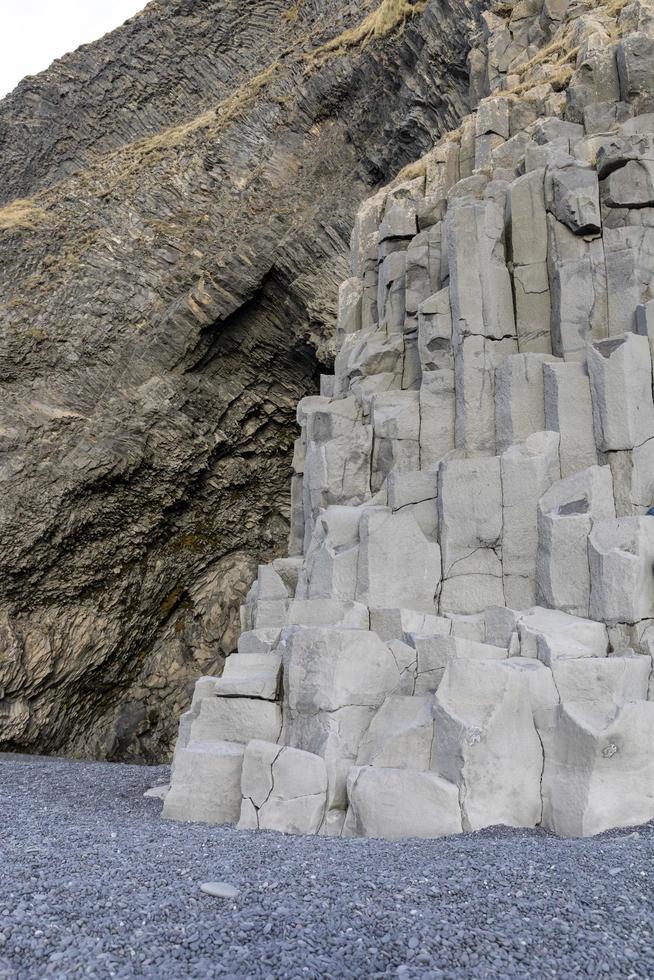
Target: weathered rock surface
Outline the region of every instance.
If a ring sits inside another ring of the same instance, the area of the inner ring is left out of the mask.
[[[319,365],[331,363],[339,281],[346,276],[347,240],[360,201],[457,123],[468,107],[466,55],[481,5],[475,0],[367,3],[362,0],[255,0],[173,0],[153,3],[120,29],[25,81],[0,104],[0,341],[2,518],[0,528],[0,746],[160,762],[172,748],[176,718],[188,702],[194,676],[217,673],[238,642],[238,611],[257,564],[281,554],[289,523],[288,492],[296,402],[318,385]],[[389,253],[405,229],[389,219]]]

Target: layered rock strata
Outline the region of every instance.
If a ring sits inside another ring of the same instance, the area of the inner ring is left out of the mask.
[[[644,3],[579,5],[538,1],[502,5],[503,16],[491,12],[470,61],[481,105],[407,173],[361,206],[352,237],[350,277],[341,286],[335,375],[322,377],[321,394],[299,402],[289,556],[261,566],[243,608],[239,652],[223,676],[198,680],[191,709],[182,717],[164,815],[302,833],[433,837],[500,823],[582,836],[654,818],[654,517],[654,405],[651,388],[654,333],[654,6]]]
[[[288,493],[297,400],[317,388],[320,367],[331,364],[338,284],[346,272],[347,243],[359,202],[457,122],[468,109],[466,54],[480,8],[476,1],[342,0],[157,0],[119,30],[61,60],[0,102],[0,294],[0,510],[0,748],[157,762],[170,758],[179,714],[188,703],[196,675],[220,671],[225,657],[237,648],[238,610],[259,561],[281,554],[288,528]]]

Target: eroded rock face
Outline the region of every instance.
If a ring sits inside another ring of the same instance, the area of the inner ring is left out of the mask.
[[[654,597],[654,407],[652,377],[654,217],[646,178],[654,123],[654,31],[629,34],[647,4],[568,6],[548,3],[504,4],[485,16],[485,31],[471,58],[473,89],[487,98],[409,172],[362,205],[352,237],[350,275],[341,291],[334,375],[321,378],[321,395],[299,403],[289,560],[260,568],[243,610],[243,646],[283,664],[280,737],[264,751],[268,761],[287,751],[312,754],[311,770],[327,772],[324,793],[308,792],[302,833],[433,837],[500,823],[584,836],[654,818],[653,703]],[[208,702],[219,719],[218,701],[240,699],[201,679],[193,708],[180,725],[180,752],[194,751],[193,731]],[[176,764],[165,815],[193,814],[197,799],[188,783],[193,755],[178,779]],[[242,825],[256,827],[258,793],[249,763],[241,776]],[[235,743],[249,761],[261,751],[245,722]],[[276,808],[274,828],[298,833],[298,794],[285,822]],[[552,52],[575,52],[576,65],[553,61]],[[305,604],[321,603],[321,621],[309,620]],[[215,723],[215,745],[224,747],[225,725]],[[272,762],[259,766],[263,789]],[[217,796],[215,821],[225,819]]]
[[[166,757],[195,675],[217,673],[238,642],[238,610],[258,563],[281,553],[289,522],[288,491],[296,402],[318,386],[319,365],[331,362],[338,287],[346,272],[347,240],[360,201],[455,125],[468,106],[466,54],[480,5],[475,1],[383,4],[383,20],[361,0],[255,0],[174,0],[152,4],[118,31],[60,61],[38,78],[25,80],[0,106],[0,196],[0,406],[2,513],[0,536],[0,746],[156,761]]]

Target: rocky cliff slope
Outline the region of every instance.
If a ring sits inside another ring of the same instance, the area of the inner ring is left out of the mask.
[[[338,284],[346,273],[347,241],[359,202],[458,123],[469,105],[467,55],[482,5],[473,0],[298,0],[157,0],[115,33],[62,59],[37,78],[27,79],[0,106],[0,378],[1,499],[0,545],[0,747],[152,760],[165,758],[196,674],[220,672],[224,656],[236,647],[238,608],[257,565],[282,553],[289,526],[288,492],[297,400],[317,388],[319,371],[331,362]]]
[[[340,287],[339,342],[334,375],[322,377],[322,394],[299,403],[289,557],[262,566],[242,610],[243,633],[222,677],[200,678],[190,711],[183,716],[164,813],[167,817],[239,823],[240,827],[353,836],[437,836],[499,824],[546,827],[564,835],[585,835],[654,818],[654,517],[647,513],[654,503],[654,3],[521,0],[487,12],[471,58],[473,88],[483,96],[476,111],[395,182],[368,200],[359,211],[352,239],[350,276]]]

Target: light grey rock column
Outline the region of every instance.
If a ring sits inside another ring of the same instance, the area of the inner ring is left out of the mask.
[[[370,473],[372,446],[372,430],[370,426],[364,425],[360,417],[360,409],[355,399],[350,398],[334,400],[323,399],[312,402],[306,420],[307,451],[304,468],[304,506],[306,527],[310,531],[320,509],[333,504],[358,504],[370,498]]]
[[[596,444],[600,450],[631,450],[654,436],[654,404],[652,398],[652,368],[647,338],[628,332],[621,337],[610,339],[588,346],[588,366],[593,406],[593,413]]]
[[[644,516],[601,521],[595,524],[589,536],[589,557],[591,580],[590,611],[592,618],[612,624],[621,623],[635,623],[652,617],[654,613],[654,517]]]
[[[385,322],[388,334],[402,334],[404,330],[404,325],[406,313],[406,279],[407,257],[406,251],[398,251],[390,254],[380,263],[379,270],[377,308],[380,323]]]
[[[620,99],[620,86],[614,46],[608,44],[604,36],[598,32],[582,43],[577,59],[577,67],[571,79],[566,93],[567,99],[567,118],[578,122],[582,121],[585,107],[594,103],[614,103]]]
[[[362,301],[364,289],[364,280],[355,276],[344,281],[339,288],[337,331],[338,338],[345,334],[359,332],[362,327]]]
[[[616,336],[635,329],[636,308],[649,296],[649,286],[654,276],[654,229],[646,227],[630,227],[604,228],[604,245],[606,261],[610,336]]]
[[[545,363],[553,358],[547,354],[529,353],[509,355],[495,371],[495,409],[496,449],[498,453],[504,452],[509,446],[521,442],[531,434],[543,431],[545,426],[543,371]]]
[[[505,259],[504,240],[504,203],[492,198],[486,200],[464,197],[451,200],[445,222],[450,274],[450,292],[454,343],[469,335],[479,335],[497,340],[516,335],[511,282]]]
[[[322,756],[325,761],[328,777],[328,806],[344,809],[347,802],[345,787],[349,769],[354,765],[362,737],[367,730],[375,712],[387,696],[394,693],[400,681],[400,670],[391,650],[373,633],[367,631],[329,628],[309,628],[296,631],[289,635],[284,656],[284,744]]]
[[[651,439],[630,451],[619,451],[606,453],[606,459],[612,472],[616,505],[616,513],[618,517],[644,515],[654,504],[654,439]]]
[[[456,392],[456,410],[455,443],[457,448],[491,454],[495,454],[495,369],[509,356],[517,352],[517,341],[511,337],[497,342],[481,336],[466,336],[454,350]]]
[[[568,360],[584,360],[586,356],[586,342],[593,339],[602,339],[608,336],[608,314],[605,259],[602,240],[598,238],[588,241],[574,234],[568,227],[549,214],[548,219],[548,260],[552,305],[552,347],[554,354]]]
[[[332,598],[342,601],[353,601],[355,596],[359,546],[360,508],[334,505],[326,509],[318,517],[307,553],[304,569],[300,573],[296,595],[298,599]]]
[[[385,507],[370,507],[364,511],[360,525],[360,549],[358,566],[356,600],[369,607],[406,607],[430,613],[436,612],[441,575],[441,552],[438,543],[427,538],[412,513],[401,510],[395,513]]]
[[[588,559],[588,538],[594,522],[614,518],[615,512],[610,468],[606,466],[589,468],[554,484],[541,498],[538,508],[538,545],[537,578],[539,603],[577,616],[588,617],[590,600],[590,577]]]
[[[449,290],[447,287],[423,300],[418,309],[418,348],[422,372],[432,371],[440,369],[453,367],[452,346],[452,323]]]
[[[423,470],[435,471],[441,460],[455,447],[455,375],[452,369],[442,369],[423,373],[422,382],[419,394],[420,426],[420,465]]]
[[[654,781],[654,702],[630,702],[617,708],[612,701],[598,703],[572,702],[554,708],[536,712],[537,727],[544,747],[545,762],[542,783],[544,826],[562,836],[591,836],[612,827],[629,826],[652,819],[654,815],[654,797],[651,792]]]
[[[637,307],[636,312],[636,332],[640,335],[646,336],[649,342],[651,359],[654,363],[654,299]]]
[[[178,749],[175,754],[175,768],[170,790],[164,800],[163,817],[169,819],[199,821],[210,823],[234,823],[239,820],[241,799],[241,776],[244,745],[228,741],[215,741],[207,744],[197,744]]]
[[[459,159],[460,151],[459,145],[451,140],[443,140],[427,154],[426,165],[425,196],[437,199],[445,199],[450,190],[460,179]]]
[[[475,153],[475,166],[478,170],[491,165],[493,152],[507,140],[510,134],[509,113],[509,101],[504,98],[493,97],[482,100],[476,112]]]
[[[372,425],[374,437],[371,477],[371,489],[374,494],[378,490],[391,472],[403,472],[417,470],[420,466],[420,416],[418,391],[390,391],[374,395],[372,399]]]
[[[554,482],[560,480],[559,447],[559,435],[553,432],[540,432],[530,436],[522,445],[513,446],[501,456],[501,477],[503,497],[503,523],[502,556],[504,596],[507,606],[516,609],[524,609],[534,605],[537,600],[537,571],[538,537],[537,520],[539,500]]]
[[[436,695],[434,714],[434,737],[431,766],[440,776],[459,785],[464,830],[477,830],[497,823],[525,827],[538,824],[541,816],[540,780],[543,758],[541,744],[534,725],[527,682],[521,673],[508,670],[499,662],[490,661],[474,662],[458,660],[450,663]]]
[[[379,226],[381,222],[387,197],[387,190],[383,189],[372,197],[365,200],[361,205],[356,216],[350,240],[350,267],[352,276],[362,277],[367,264],[367,258],[372,242],[376,245]]]
[[[520,352],[529,351],[551,353],[550,321],[551,305],[547,261],[547,226],[544,193],[544,169],[536,169],[524,175],[510,185],[508,200],[510,216],[510,228],[511,252],[514,268],[513,272],[518,346]]]
[[[545,180],[545,197],[547,210],[560,222],[567,226],[576,236],[588,236],[599,235],[602,226],[600,209],[598,176],[594,169],[571,165],[559,168],[547,168]]]
[[[647,101],[651,96],[654,84],[654,39],[643,33],[636,33],[623,38],[618,45],[617,52],[617,61],[620,83],[621,98],[625,101],[636,103],[636,111],[639,111],[638,104],[644,97]]]
[[[502,581],[501,542],[503,521],[500,461],[496,456],[491,458],[450,459],[442,464],[439,472],[438,504],[443,566],[443,582],[440,600],[440,613],[476,613],[494,605],[505,605]]]
[[[253,739],[245,748],[241,778],[242,801],[238,828],[272,830],[294,834],[315,834],[320,830],[325,813],[328,781],[324,760],[317,755],[293,748]]]
[[[441,289],[442,279],[443,250],[445,246],[443,240],[443,224],[440,222],[419,234],[410,242],[406,255],[406,310],[408,315],[416,315],[421,303]]]
[[[557,363],[551,362],[543,365],[545,428],[560,433],[560,453],[561,475],[564,479],[576,472],[597,464],[597,451],[595,443],[591,394],[588,373],[585,365],[574,362]]]
[[[350,769],[347,785],[349,809],[342,836],[381,837],[391,839],[410,837],[434,838],[461,832],[461,817],[456,786],[433,773],[394,768],[358,767]]]

